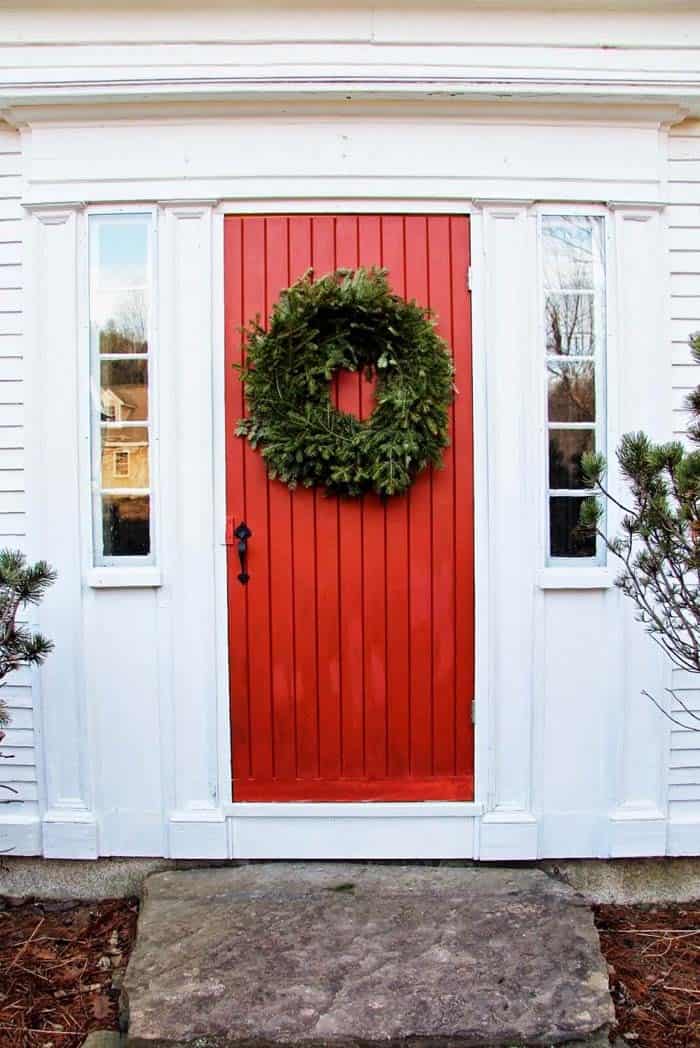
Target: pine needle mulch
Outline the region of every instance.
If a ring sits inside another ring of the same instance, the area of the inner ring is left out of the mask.
[[[138,902],[134,899],[91,902],[24,902],[16,906],[0,900],[0,1048],[78,1048],[90,1031],[97,1029],[118,1029],[119,986],[135,937]]]
[[[611,992],[614,1000],[619,1034],[625,1042],[638,1048],[700,1048],[700,903],[654,907],[606,905],[594,907],[603,952],[608,962]]]

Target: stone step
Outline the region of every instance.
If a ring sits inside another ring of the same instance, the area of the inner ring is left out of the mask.
[[[123,984],[129,1015],[128,1048],[208,1048],[393,1046],[408,1040],[420,1046],[491,1046],[605,1043],[614,1016],[606,970],[590,908],[572,889],[532,869],[415,867],[391,865],[269,863],[241,867],[165,872],[147,879],[136,944]]]

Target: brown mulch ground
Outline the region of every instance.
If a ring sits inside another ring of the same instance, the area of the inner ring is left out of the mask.
[[[0,899],[0,1048],[77,1048],[92,1029],[118,1029],[118,1003],[120,982],[135,938],[138,903],[136,899],[89,902],[25,902],[18,905]]]
[[[700,903],[651,907],[606,905],[594,908],[603,951],[609,966],[611,992],[615,1003],[619,1035],[629,1044],[642,1048],[700,1048]]]

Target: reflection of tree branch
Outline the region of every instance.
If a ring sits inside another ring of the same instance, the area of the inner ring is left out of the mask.
[[[120,300],[112,315],[102,329],[100,337],[101,352],[145,352],[147,347],[146,297],[144,291],[134,290]],[[130,344],[132,348],[124,348],[125,344]]]
[[[594,404],[593,365],[588,361],[577,363],[561,363],[547,360],[547,371],[551,377],[549,387],[550,421],[594,421]],[[572,404],[575,411],[570,410]]]

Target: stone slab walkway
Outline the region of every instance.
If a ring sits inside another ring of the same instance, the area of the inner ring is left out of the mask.
[[[394,1046],[408,1039],[420,1046],[537,1045],[604,1041],[613,1016],[606,971],[590,909],[571,889],[536,870],[281,863],[155,874],[147,881],[136,946],[124,980],[130,1018],[129,1048],[232,1048],[236,1046]]]

